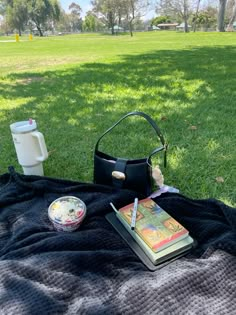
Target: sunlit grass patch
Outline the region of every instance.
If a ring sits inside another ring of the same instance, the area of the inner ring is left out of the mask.
[[[169,143],[169,161],[167,170],[163,168],[161,154],[153,158],[153,163],[160,163],[164,173],[166,183],[178,187],[183,194],[196,198],[218,198],[230,204],[236,204],[236,180],[234,175],[236,170],[235,126],[236,82],[235,72],[236,66],[236,34],[200,33],[185,34],[172,32],[138,33],[132,39],[128,36],[82,35],[47,38],[35,38],[31,43],[26,39],[17,43],[0,43],[0,172],[6,172],[8,165],[14,165],[20,171],[16,158],[9,128],[10,123],[31,117],[37,120],[39,130],[43,132],[51,155],[44,165],[46,175],[85,181],[93,181],[93,150],[98,137],[124,114],[133,110],[141,110],[151,115],[161,128]],[[132,117],[119,126],[101,142],[101,149],[117,156],[126,157],[145,157],[160,143],[151,127],[143,119]],[[216,181],[221,176],[225,181]]]

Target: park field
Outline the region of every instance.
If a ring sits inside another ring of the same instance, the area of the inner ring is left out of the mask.
[[[236,122],[236,33],[182,33],[162,31],[137,33],[132,37],[125,35],[114,36],[99,34],[83,34],[40,38],[35,36],[31,42],[27,36],[21,38],[19,42],[14,42],[14,36],[0,37],[0,174],[7,172],[7,167],[12,164],[18,172],[23,172],[18,164],[10,132],[9,125],[14,122],[31,118],[37,120],[38,128],[44,135],[50,155],[44,166],[46,176],[90,182],[93,180],[93,153],[95,144],[99,136],[123,115],[129,111],[140,110],[148,114],[157,122],[169,144],[168,167],[163,169],[162,153],[153,158],[153,165],[159,163],[165,178],[165,183],[176,187],[185,195],[191,198],[215,198],[236,207]],[[144,157],[160,144],[151,127],[141,118],[132,117],[119,126],[101,142],[101,149],[116,156],[133,158]]]

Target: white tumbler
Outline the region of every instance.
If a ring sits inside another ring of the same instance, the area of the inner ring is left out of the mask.
[[[37,131],[37,125],[35,121],[31,119],[28,121],[23,121],[14,123],[10,125],[13,140],[15,147],[16,152],[19,163],[22,167],[25,175],[38,175],[42,176],[44,175],[42,162],[48,158],[48,153],[45,142],[43,134]]]

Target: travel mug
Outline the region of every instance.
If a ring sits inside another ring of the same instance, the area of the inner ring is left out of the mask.
[[[48,158],[48,153],[45,142],[43,134],[37,130],[37,125],[35,120],[30,119],[29,121],[22,121],[11,124],[10,127],[15,148],[19,164],[22,166],[25,175],[38,175],[43,176],[44,174],[42,162]]]

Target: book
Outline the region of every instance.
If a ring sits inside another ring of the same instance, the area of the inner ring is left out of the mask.
[[[134,238],[141,243],[145,250],[149,248],[155,253],[156,253],[188,237],[190,232],[172,217],[156,203],[150,198],[146,198],[138,202],[138,206],[136,216],[135,228],[134,231],[131,228],[131,223],[134,205],[134,203],[128,205],[119,209],[117,213],[117,217]],[[147,244],[143,244],[144,241]],[[140,240],[141,237],[142,243]]]
[[[131,230],[130,226],[126,220],[120,215],[116,214],[116,219],[117,219],[118,223],[113,219],[115,218],[109,220],[123,238],[140,258],[150,270],[150,265],[148,266],[146,261],[142,254],[140,257],[140,251],[137,251],[137,248],[128,237],[127,233],[125,233],[124,228],[138,245],[148,258],[149,258],[153,265],[159,265],[165,262],[174,258],[177,258],[188,252],[192,248],[194,244],[193,238],[189,235],[183,239],[182,239],[175,243],[155,253],[143,240],[135,231],[136,230]],[[121,223],[119,226],[119,221]],[[111,213],[110,216],[111,218]]]

